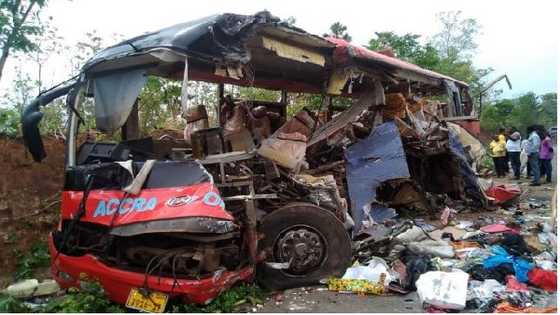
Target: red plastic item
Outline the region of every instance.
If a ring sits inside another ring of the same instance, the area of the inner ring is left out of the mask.
[[[557,308],[555,307],[540,308],[534,307],[523,308],[516,306],[513,305],[506,301],[499,304],[497,306],[495,310],[495,313],[557,313]]]
[[[526,284],[520,282],[512,275],[507,275],[506,278],[506,291],[510,292],[521,291],[529,291],[529,290]]]
[[[557,291],[557,273],[553,271],[550,271],[539,268],[534,268],[528,272],[528,277],[531,284],[550,292]]]
[[[150,276],[146,277],[143,273],[133,272],[110,267],[106,265],[91,255],[87,254],[83,256],[76,257],[58,254],[50,234],[49,239],[49,250],[52,257],[56,257],[56,261],[51,263],[51,270],[54,278],[62,288],[76,287],[80,288],[80,280],[95,280],[99,281],[110,299],[121,304],[125,304],[131,289],[147,287],[152,290],[169,294],[170,298],[177,297],[182,297],[191,302],[202,304],[209,302],[238,281],[249,281],[253,279],[254,268],[248,267],[235,271],[226,271],[216,274],[212,277],[205,278],[198,280],[175,279],[166,277]]]
[[[485,192],[487,196],[491,197],[495,200],[494,203],[497,204],[502,204],[507,202],[521,195],[521,191],[518,185],[503,184],[501,185],[493,185]]]
[[[507,225],[501,224],[492,224],[480,228],[480,231],[487,233],[496,233],[511,232],[519,235],[519,231],[506,226]]]

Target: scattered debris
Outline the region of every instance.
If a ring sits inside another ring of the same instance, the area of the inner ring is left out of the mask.
[[[46,157],[38,128],[40,107],[65,94],[71,122],[79,120],[78,110],[84,88],[96,103],[96,128],[108,133],[123,128],[121,143],[86,142],[76,149],[76,126],[69,132],[61,220],[49,243],[55,280],[65,288],[78,286],[85,275],[100,280],[109,299],[141,311],[163,311],[169,297],[182,296],[195,303],[207,304],[236,283],[257,278],[263,286],[278,290],[326,281],[329,291],[377,295],[415,290],[429,312],[478,308],[486,311],[524,309],[541,295],[533,291],[534,287],[556,292],[556,233],[536,211],[549,205],[532,199],[522,208],[515,204],[521,197],[521,187],[479,179],[484,147],[461,126],[450,122],[476,113],[465,83],[338,39],[319,37],[287,24],[265,11],[249,16],[230,14],[217,15],[143,35],[99,52],[83,67],[80,75],[44,93],[26,107],[22,120],[25,145],[37,162]],[[182,140],[139,138],[137,100],[148,75],[183,79],[181,107],[187,123]],[[218,82],[216,125],[211,127],[206,107],[192,103],[188,97],[188,80]],[[235,98],[224,94],[224,84],[244,85],[283,91],[278,103]],[[323,105],[317,112],[304,108],[290,117],[286,109],[288,92],[321,93]],[[51,284],[28,280],[6,289],[14,295],[28,297],[56,290]],[[462,213],[500,207],[493,215],[456,221]],[[288,302],[290,311],[308,311],[310,303]],[[333,106],[333,96],[345,97],[346,106]],[[251,311],[260,311],[262,303],[254,302]],[[298,294],[310,294],[304,287]],[[435,101],[433,95],[448,101]]]
[[[521,195],[521,191],[518,185],[509,184],[507,185],[493,185],[484,191],[489,198],[493,198],[495,204],[500,205],[505,205],[509,203],[514,199]]]
[[[4,289],[2,293],[18,298],[27,299],[40,296],[51,295],[56,294],[60,289],[59,285],[53,280],[47,280],[40,282],[36,279],[26,279],[13,284]]]
[[[422,274],[416,282],[417,292],[422,303],[424,303],[443,309],[461,310],[466,307],[467,290],[469,275],[461,270],[451,272],[431,271]]]

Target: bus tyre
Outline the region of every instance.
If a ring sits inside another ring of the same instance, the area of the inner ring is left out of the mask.
[[[341,221],[331,212],[309,203],[293,203],[266,215],[259,226],[259,233],[264,234],[264,238],[259,241],[259,252],[265,251],[266,255],[266,260],[257,266],[257,278],[260,285],[271,290],[278,290],[316,284],[321,280],[331,277],[341,277],[351,264],[352,254],[351,240]],[[275,264],[266,264],[271,261]]]

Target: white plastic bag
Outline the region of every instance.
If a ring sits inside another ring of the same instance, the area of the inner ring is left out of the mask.
[[[417,292],[422,303],[426,303],[442,309],[450,309],[461,310],[465,308],[467,295],[467,289],[469,276],[470,275],[460,270],[455,270],[451,272],[432,271],[422,274],[416,282]]]
[[[419,242],[412,242],[407,245],[407,248],[413,253],[419,255],[432,255],[437,257],[448,258],[453,258],[455,255],[454,249],[448,242],[440,240],[426,240]]]
[[[490,300],[496,294],[500,294],[506,291],[506,286],[500,284],[497,280],[493,279],[486,279],[483,281],[472,280],[469,282],[468,295],[468,300],[474,299],[476,298],[482,300]]]
[[[390,269],[386,263],[382,258],[376,257],[372,257],[367,266],[363,266],[359,265],[348,268],[342,278],[343,279],[362,279],[377,283],[379,280],[382,273],[386,275],[384,284],[387,285],[392,281],[394,277],[390,271]]]

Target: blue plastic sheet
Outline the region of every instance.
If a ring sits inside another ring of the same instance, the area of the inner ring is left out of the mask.
[[[376,202],[377,189],[382,182],[393,179],[410,177],[408,166],[399,131],[394,122],[388,122],[377,126],[368,137],[357,142],[348,148],[345,154],[346,162],[346,174],[348,186],[352,216],[355,222],[354,228],[354,232],[359,232],[364,218],[368,213],[372,218],[379,217],[376,212],[384,212],[391,213],[389,209]]]
[[[528,272],[535,266],[524,259],[509,255],[505,249],[498,245],[495,245],[490,248],[490,250],[494,255],[487,258],[483,261],[483,267],[486,269],[491,269],[501,264],[508,263],[512,264],[517,280],[524,283],[528,283]]]

